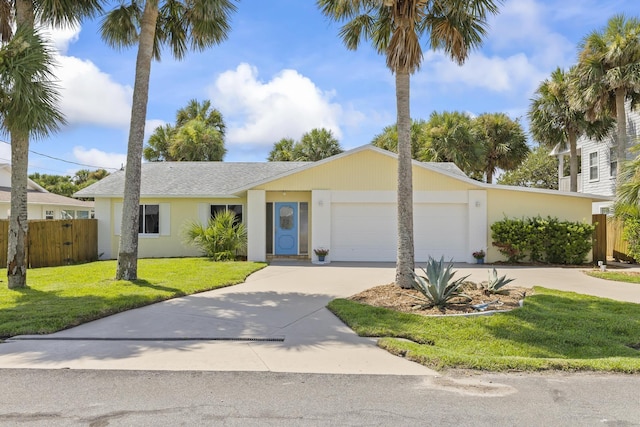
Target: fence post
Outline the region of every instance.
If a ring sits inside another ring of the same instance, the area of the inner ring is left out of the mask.
[[[604,214],[594,214],[592,217],[592,224],[595,225],[593,240],[593,246],[592,251],[593,259],[593,263],[596,264],[601,260],[606,265],[607,255],[607,216]]]

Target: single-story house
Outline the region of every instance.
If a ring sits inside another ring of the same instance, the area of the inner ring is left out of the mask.
[[[27,217],[29,220],[46,219],[84,219],[91,218],[93,210],[93,202],[79,200],[48,192],[48,191],[30,179],[28,179],[27,186]],[[9,219],[11,208],[11,166],[8,164],[0,164],[0,219]]]
[[[327,259],[335,261],[396,261],[396,203],[397,155],[369,144],[317,162],[272,162],[250,163],[210,162],[158,162],[142,164],[139,257],[174,257],[199,255],[198,251],[184,243],[183,232],[185,225],[193,221],[205,222],[219,209],[233,209],[246,224],[248,231],[248,260],[263,261],[270,256],[293,256],[318,260],[312,249],[323,247],[331,250]],[[422,262],[430,257],[473,263],[472,251],[486,250],[488,262],[502,259],[500,254],[491,244],[491,224],[506,217],[551,216],[566,220],[591,223],[591,203],[608,197],[487,184],[471,180],[452,163],[426,163],[413,161],[415,261]],[[117,257],[120,232],[125,173],[120,170],[75,194],[81,197],[95,197],[95,216],[98,220],[98,251],[107,259]]]

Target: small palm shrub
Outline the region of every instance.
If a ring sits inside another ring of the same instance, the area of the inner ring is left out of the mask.
[[[209,220],[206,227],[198,222],[193,222],[187,226],[185,234],[185,239],[187,243],[200,249],[206,256],[211,258],[216,261],[224,261],[235,260],[238,253],[246,250],[247,246],[247,230],[245,225],[237,220],[234,211],[225,210],[217,213],[214,217]]]
[[[453,298],[463,298],[467,302],[472,299],[461,291],[465,279],[470,276],[465,276],[454,281],[451,281],[456,272],[452,270],[453,264],[444,265],[444,256],[438,261],[430,257],[427,263],[426,269],[422,268],[426,276],[420,276],[413,273],[414,284],[414,288],[422,294],[429,307],[433,306],[442,307],[450,303]]]
[[[489,280],[483,286],[485,294],[508,294],[508,291],[505,289],[501,289],[505,286],[516,279],[507,279],[505,275],[499,278],[497,271],[494,267],[492,270],[489,270]]]

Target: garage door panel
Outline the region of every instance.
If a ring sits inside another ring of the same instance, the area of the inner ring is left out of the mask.
[[[397,248],[397,214],[395,204],[371,203],[333,203],[332,211],[331,259],[338,261],[395,261]],[[439,259],[442,255],[447,260],[466,261],[468,226],[466,204],[414,204],[414,243],[417,262],[425,262],[429,256]]]

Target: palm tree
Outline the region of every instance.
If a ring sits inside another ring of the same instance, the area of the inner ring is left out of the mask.
[[[579,108],[585,110],[589,121],[611,115],[617,119],[617,175],[622,172],[623,161],[626,157],[627,135],[625,103],[629,102],[634,110],[640,101],[640,20],[633,18],[628,19],[623,15],[616,15],[609,20],[607,26],[601,31],[594,31],[585,38],[580,46],[581,50],[574,81],[578,89],[571,101]]]
[[[426,129],[426,122],[423,120],[412,120],[411,125],[411,154],[413,159],[418,159],[427,144]],[[396,153],[398,152],[398,134],[397,125],[393,124],[384,128],[381,133],[375,136],[371,143],[374,146]]]
[[[196,118],[187,122],[176,130],[169,148],[169,152],[172,160],[177,161],[222,161],[226,152],[223,136],[217,129],[208,125],[203,119]]]
[[[414,269],[412,166],[411,157],[410,75],[419,70],[423,57],[420,39],[426,35],[431,49],[443,49],[448,56],[460,64],[467,58],[470,49],[479,46],[486,29],[486,18],[488,14],[497,12],[496,0],[316,0],[324,15],[339,22],[346,22],[340,30],[340,35],[347,48],[353,50],[357,49],[362,38],[371,40],[377,52],[386,56],[387,67],[395,74],[398,138],[398,241],[396,283],[403,288],[412,288]]]
[[[570,82],[574,79],[575,68],[570,69],[566,74],[562,69],[557,68],[550,77],[541,83],[534,95],[528,114],[530,125],[530,132],[535,140],[549,147],[553,147],[558,144],[565,147],[568,143],[570,154],[570,191],[577,192],[577,176],[578,172],[577,141],[580,136],[586,135],[601,139],[605,136],[611,125],[611,119],[598,120],[590,122],[582,110],[575,108],[574,104],[569,101],[573,90]]]
[[[293,153],[295,142],[292,138],[284,138],[279,141],[275,143],[267,159],[269,161],[295,161],[294,152]]]
[[[101,29],[103,39],[113,47],[120,48],[136,45],[138,48],[128,146],[121,234],[116,279],[133,280],[137,279],[137,261],[141,163],[148,97],[151,62],[153,58],[159,61],[162,45],[168,45],[176,59],[182,59],[187,51],[187,42],[194,49],[201,50],[224,41],[230,29],[229,23],[230,15],[237,9],[232,0],[192,0],[188,1],[168,0],[132,0],[127,4],[123,4],[109,13],[104,20]]]
[[[294,145],[293,152],[295,159],[301,161],[316,161],[324,159],[343,152],[343,151],[338,141],[330,130],[316,128],[304,134],[299,142]]]
[[[174,160],[169,153],[169,150],[171,146],[172,140],[175,130],[173,126],[169,124],[164,124],[166,125],[156,127],[152,135],[149,137],[147,146],[143,150],[143,158],[148,161],[154,162],[165,161],[170,161]]]
[[[427,143],[419,155],[420,161],[452,162],[469,175],[480,168],[482,155],[482,146],[473,132],[473,120],[468,114],[455,111],[451,112],[442,112],[444,113],[433,112],[426,124]]]
[[[189,101],[187,106],[178,110],[176,116],[176,128],[186,125],[190,120],[199,119],[203,120],[208,127],[214,128],[224,137],[226,131],[226,127],[221,112],[211,107],[211,100],[206,100],[201,103],[194,99]]]
[[[9,97],[3,101],[3,127],[9,132],[11,141],[11,218],[9,226],[8,253],[7,263],[8,287],[13,288],[26,287],[25,239],[28,228],[27,219],[27,185],[29,140],[30,136],[41,137],[54,130],[64,121],[56,106],[58,96],[55,86],[50,83],[53,76],[49,70],[52,62],[51,55],[48,49],[34,32],[35,24],[46,24],[58,27],[74,24],[84,17],[91,16],[100,10],[100,0],[2,0],[0,4],[0,35],[3,42],[9,42],[14,35],[13,28],[23,42],[24,51],[14,44],[5,48],[17,50],[12,53],[5,51],[5,55],[12,58],[13,66],[21,66],[25,69],[11,68],[11,64],[3,64],[3,82],[2,91]],[[25,51],[29,49],[34,49],[31,53]]]
[[[483,165],[479,171],[485,174],[487,183],[492,183],[494,174],[498,168],[507,171],[517,168],[525,159],[530,151],[527,145],[524,131],[518,120],[512,120],[504,113],[487,113],[474,118],[473,123],[475,132],[474,133],[483,146],[481,164]]]

